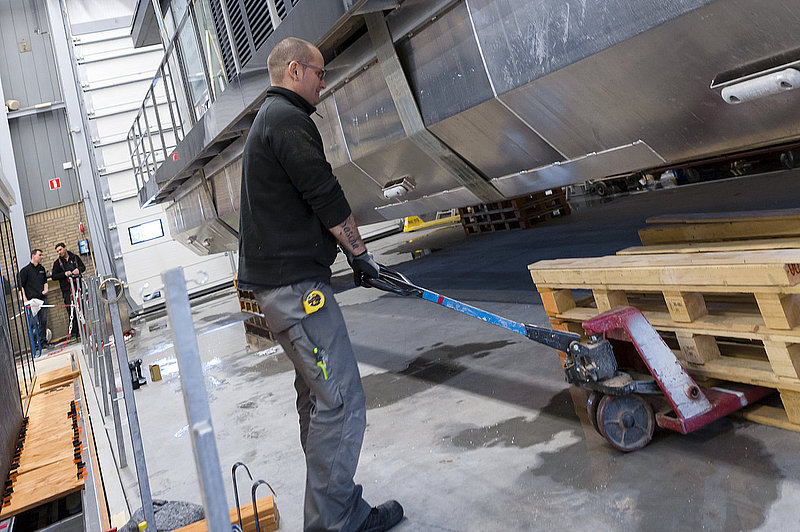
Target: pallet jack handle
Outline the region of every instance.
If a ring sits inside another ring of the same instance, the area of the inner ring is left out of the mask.
[[[406,297],[417,297],[495,325],[499,326],[524,336],[538,343],[567,352],[576,345],[580,345],[581,338],[578,334],[517,322],[442,295],[418,286],[414,284],[400,272],[379,264],[379,278],[373,278],[362,274],[359,285],[376,288],[383,291]]]

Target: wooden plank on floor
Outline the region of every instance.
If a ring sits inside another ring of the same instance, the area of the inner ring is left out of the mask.
[[[682,223],[715,223],[739,221],[749,221],[765,219],[778,220],[800,220],[800,209],[795,208],[793,209],[757,210],[747,211],[725,212],[695,213],[682,213],[661,215],[647,218],[645,222],[649,224],[656,224],[665,223],[669,224]]]
[[[715,223],[693,223],[653,224],[638,231],[641,243],[646,246],[684,242],[707,242],[767,238],[794,237],[800,236],[800,220],[762,219],[731,221]]]
[[[769,239],[740,240],[721,242],[695,242],[628,247],[617,252],[617,255],[641,255],[687,253],[697,253],[766,250],[789,249],[800,249],[800,238],[775,238]]]
[[[790,422],[784,409],[767,405],[753,404],[733,414],[734,416],[757,423],[792,431],[800,432],[800,424]]]

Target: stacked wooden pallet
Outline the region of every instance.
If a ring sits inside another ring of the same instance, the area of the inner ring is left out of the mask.
[[[771,387],[779,391],[784,408],[783,413],[763,408],[754,417],[769,424],[800,430],[800,211],[772,211],[753,213],[727,213],[707,216],[693,215],[648,220],[650,226],[640,231],[643,242],[650,245],[622,250],[616,256],[542,261],[529,267],[553,328],[582,332],[580,323],[602,312],[621,305],[631,305],[639,308],[674,351],[681,362],[696,378],[711,378]],[[717,240],[701,243],[700,238]],[[754,231],[753,226],[763,228],[761,232]],[[736,240],[740,236],[757,238]]]
[[[473,234],[515,229],[527,229],[538,223],[548,220],[554,217],[566,215],[571,212],[566,198],[566,194],[563,188],[557,188],[498,202],[470,206],[458,209],[462,226],[467,234]]]
[[[241,311],[254,315],[244,322],[245,332],[248,337],[248,343],[251,337],[267,339],[273,341],[275,340],[271,332],[268,324],[264,316],[261,312],[257,301],[252,291],[239,289],[236,278],[233,285],[237,288],[237,293]]]

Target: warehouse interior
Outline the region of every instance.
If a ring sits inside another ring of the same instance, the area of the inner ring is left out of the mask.
[[[512,0],[0,0],[0,270],[5,306],[0,305],[0,531],[305,530],[307,468],[298,422],[295,368],[252,289],[237,278],[245,142],[270,87],[266,57],[286,37],[304,38],[319,49],[326,65],[312,119],[333,174],[382,273],[378,283],[358,287],[344,253],[332,263],[330,285],[344,317],[366,397],[366,428],[355,478],[370,506],[395,498],[405,509],[397,531],[602,530],[795,530],[800,519],[796,501],[800,487],[800,168],[800,123],[792,112],[800,97],[800,14],[789,0],[552,1]],[[39,248],[47,277],[41,305],[29,302],[21,270]],[[61,243],[86,266],[78,279],[54,278]]]

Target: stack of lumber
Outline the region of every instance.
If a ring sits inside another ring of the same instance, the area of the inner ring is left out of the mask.
[[[257,501],[257,505],[259,517],[259,524],[261,532],[271,532],[279,529],[280,516],[272,494]],[[255,517],[252,503],[241,506],[242,528],[243,532],[255,532],[256,528],[255,523]],[[206,520],[202,520],[176,530],[176,532],[207,532]],[[238,517],[237,508],[232,508],[229,513],[232,524],[238,524]]]
[[[76,407],[74,381],[76,375],[69,366],[40,376],[30,402],[24,441],[14,469],[10,474],[11,490],[0,511],[0,519],[18,514],[82,489],[86,473],[82,459],[82,448],[79,437],[82,429],[78,425],[78,411]]]
[[[459,209],[460,220],[466,234],[472,234],[514,229],[527,229],[537,224],[555,217],[567,215],[571,212],[566,198],[566,194],[563,188],[556,188],[497,202],[470,206]]]
[[[664,339],[687,370],[699,379],[717,379],[770,387],[779,391],[784,411],[762,407],[750,417],[764,423],[800,431],[800,210],[660,217],[647,220],[649,226],[639,232],[645,246],[625,249],[612,256],[541,261],[528,267],[553,328],[582,333],[581,322],[620,305],[631,305],[639,308]]]

